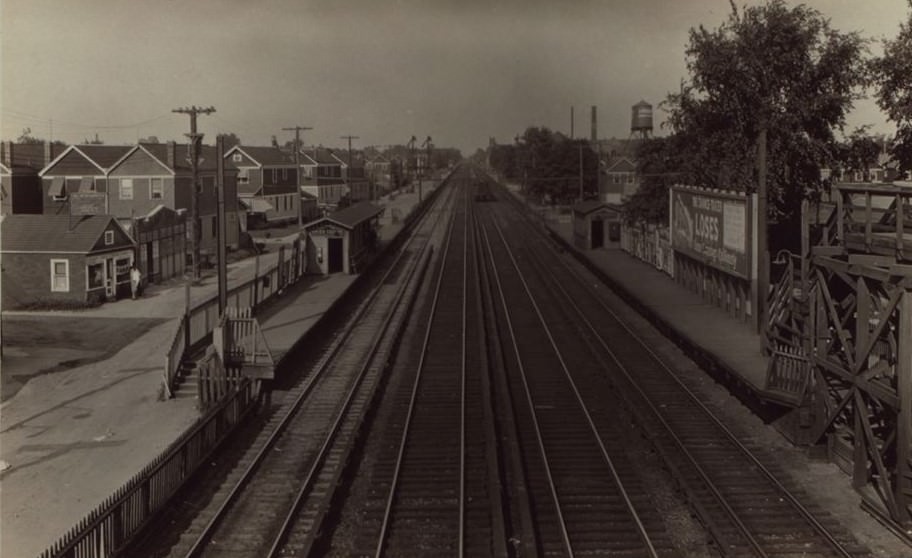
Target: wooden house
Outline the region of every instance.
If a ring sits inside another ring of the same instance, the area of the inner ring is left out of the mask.
[[[298,172],[293,153],[289,153],[275,146],[262,147],[237,145],[228,150],[225,155],[238,170],[238,198],[246,217],[246,224],[249,229],[281,223],[296,223],[298,218],[297,212],[300,206],[300,200],[295,199],[298,182]]]
[[[58,215],[13,215],[3,216],[0,228],[0,256],[2,260],[2,306],[9,309],[43,303],[82,303],[111,300],[130,295],[129,272],[134,260],[134,244],[132,239],[116,219],[107,215],[82,216]]]

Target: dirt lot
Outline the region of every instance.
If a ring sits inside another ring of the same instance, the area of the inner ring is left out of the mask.
[[[53,316],[43,314],[32,316],[19,315],[3,317],[2,327],[3,361],[0,370],[0,400],[5,401],[17,393],[27,381],[37,376],[69,369],[108,358],[153,327],[167,320],[162,319]]]

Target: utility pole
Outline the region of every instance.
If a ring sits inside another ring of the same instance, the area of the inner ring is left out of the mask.
[[[409,151],[409,157],[412,162],[412,168],[413,174],[417,179],[417,159],[415,156],[415,148],[416,138],[413,134],[407,144]]]
[[[758,252],[758,278],[757,282],[758,286],[757,304],[758,327],[762,343],[766,333],[767,310],[766,305],[770,281],[769,276],[768,231],[767,214],[768,198],[767,175],[767,125],[765,120],[761,125],[757,141],[758,189],[758,207],[757,216],[759,222],[757,226],[758,236],[757,248]]]
[[[348,139],[348,171],[346,180],[347,180],[349,188],[349,193],[350,199],[353,194],[351,187],[351,182],[353,166],[352,145],[352,139],[360,139],[359,136],[348,135],[346,136],[340,136],[340,139]]]
[[[430,158],[432,146],[431,141],[433,140],[428,135],[422,147],[426,147],[427,155],[427,162],[426,167],[429,168],[430,166]],[[419,170],[418,187],[419,185],[419,194],[418,198],[419,204],[422,200],[422,189],[421,174]]]
[[[579,201],[582,202],[584,198],[583,160],[583,140],[579,140]]]
[[[219,135],[216,139],[217,167],[216,187],[217,191],[217,256],[218,290],[218,300],[219,316],[223,315],[227,305],[227,256],[226,252],[227,238],[227,231],[225,205],[225,192],[224,137]]]
[[[302,126],[288,127],[281,129],[284,131],[295,131],[294,152],[294,158],[296,169],[296,182],[295,207],[297,211],[297,222],[299,230],[303,225],[302,219],[301,196],[301,176],[302,174],[299,161],[300,149],[300,131],[312,130],[312,127]]]
[[[197,282],[200,278],[200,246],[201,234],[199,216],[199,150],[204,134],[197,133],[197,114],[203,114],[207,115],[215,112],[215,108],[211,106],[207,108],[194,107],[173,109],[173,113],[189,114],[190,118],[191,130],[187,135],[190,139],[190,160],[192,175],[191,213],[191,234],[192,272],[193,280]]]

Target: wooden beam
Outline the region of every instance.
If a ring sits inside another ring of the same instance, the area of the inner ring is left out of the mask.
[[[910,461],[912,457],[912,290],[905,290],[899,304],[899,344],[897,353],[896,374],[900,409],[897,422],[896,459],[897,464],[895,494],[899,510],[900,516],[895,518],[899,521],[910,522],[909,507],[912,503],[909,493],[912,482],[912,465]]]

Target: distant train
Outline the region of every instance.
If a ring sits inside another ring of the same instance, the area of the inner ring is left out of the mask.
[[[490,181],[482,179],[475,181],[476,192],[474,198],[476,202],[480,202],[497,201],[492,191]]]

